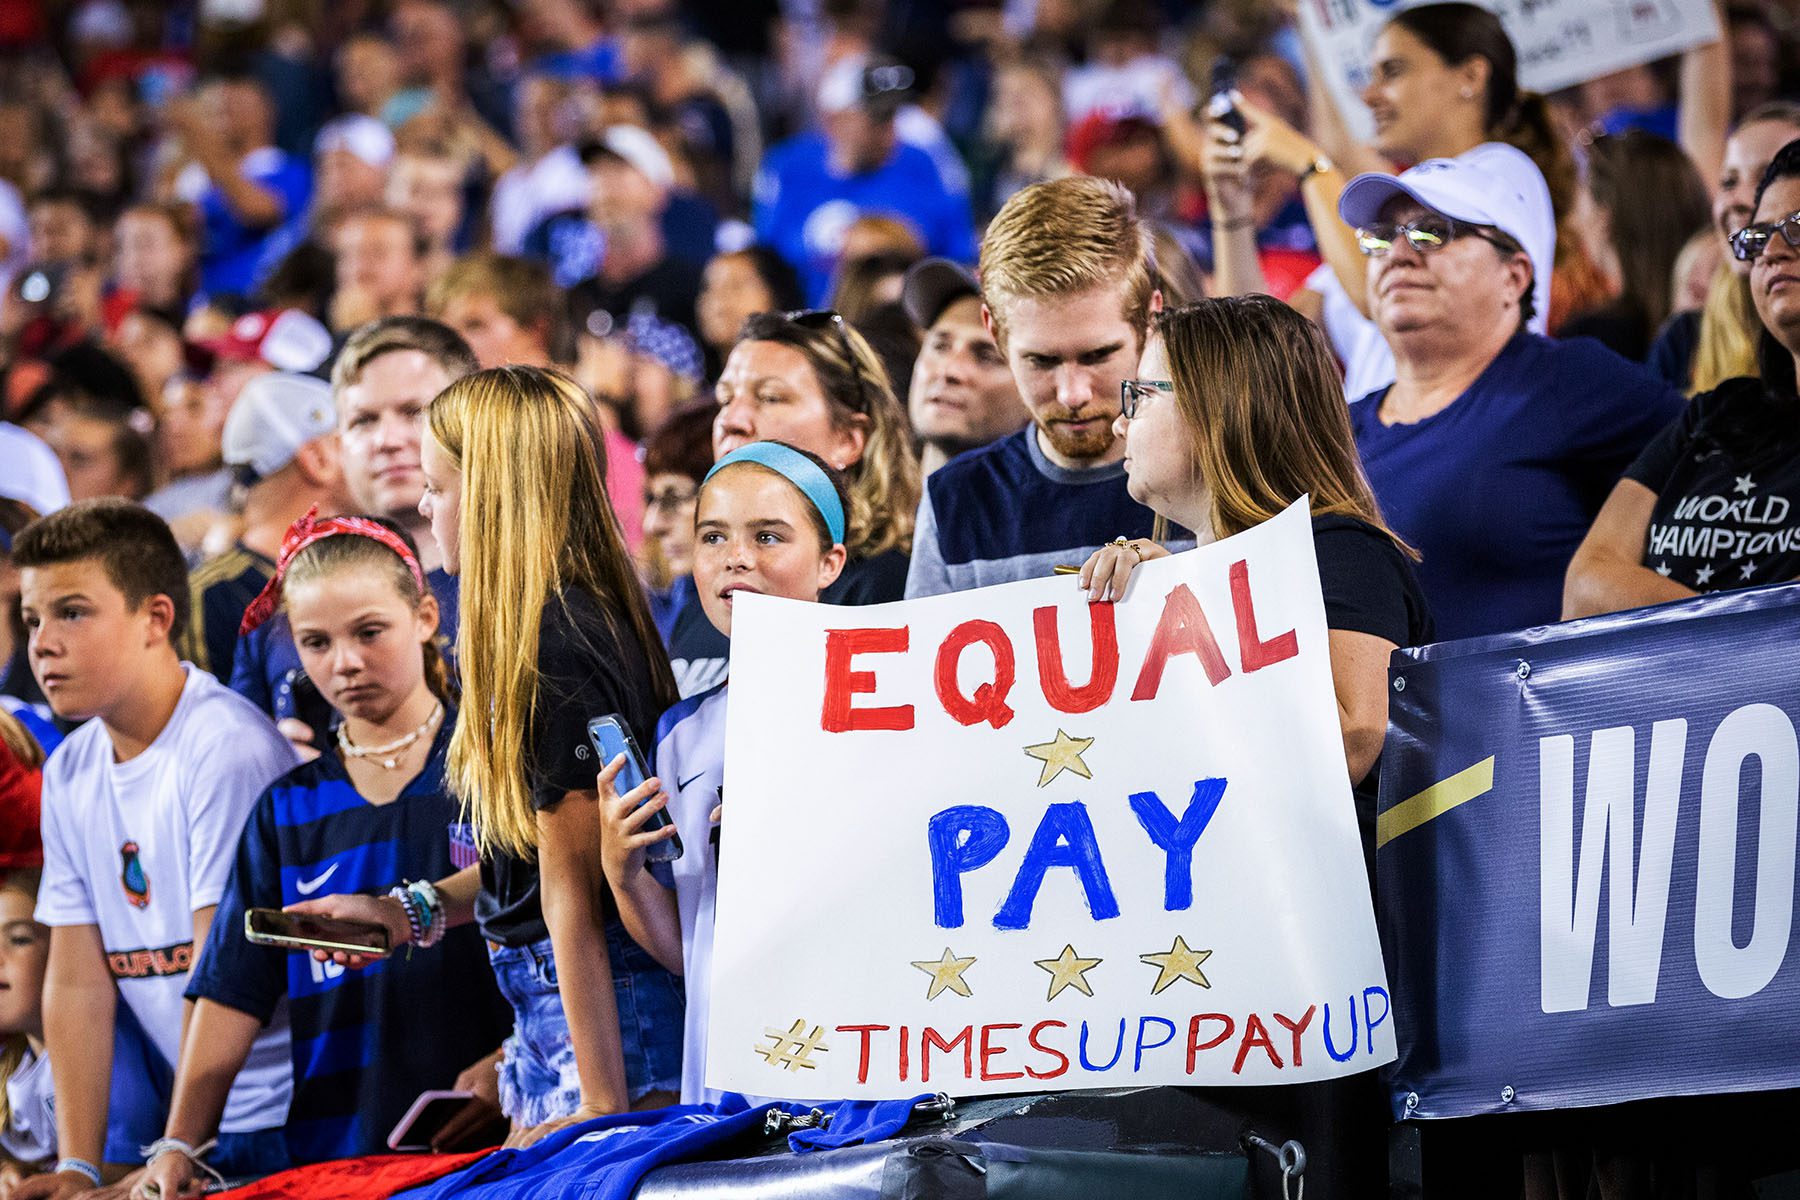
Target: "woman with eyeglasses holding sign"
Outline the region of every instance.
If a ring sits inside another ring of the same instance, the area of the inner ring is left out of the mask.
[[[1560,617],[1563,572],[1619,474],[1680,410],[1682,398],[1666,383],[1587,338],[1556,342],[1528,330],[1537,264],[1521,231],[1531,207],[1509,180],[1465,159],[1426,162],[1400,176],[1363,174],[1347,186],[1339,207],[1369,262],[1368,297],[1375,323],[1396,359],[1396,381],[1351,407],[1350,420],[1365,472],[1391,528],[1420,552],[1419,578],[1442,638],[1461,638],[1550,623]]]
[[[846,478],[850,497],[845,544],[849,559],[837,581],[820,597],[824,602],[854,606],[902,599],[922,478],[905,415],[881,361],[862,336],[835,311],[755,314],[744,324],[714,391],[720,407],[712,432],[715,459],[753,441],[778,440],[819,457]],[[692,696],[723,681],[730,644],[694,605],[679,613],[670,640],[670,655],[682,696]]]
[[[1394,648],[1431,641],[1432,625],[1412,567],[1413,553],[1385,523],[1357,462],[1337,368],[1322,331],[1292,308],[1265,296],[1205,300],[1155,317],[1135,378],[1124,380],[1116,432],[1124,443],[1130,496],[1205,542],[1247,530],[1308,495],[1327,622],[1334,689],[1365,858],[1372,868],[1377,772],[1387,721],[1387,662]],[[1328,1196],[1374,1196],[1385,1192],[1385,1113],[1373,1074],[1295,1088],[1259,1089],[1218,1101],[1287,1129],[1307,1146],[1307,1182]],[[1112,543],[1091,555],[1078,577],[1090,600],[1130,599],[1125,583],[1137,563],[1169,553],[1148,539]]]
[[[1693,399],[1678,419],[1649,444],[1614,489],[1568,569],[1563,616],[1574,617],[1679,599],[1702,593],[1800,579],[1800,395],[1796,395],[1796,363],[1800,358],[1800,140],[1779,151],[1762,179],[1749,225],[1730,239],[1734,255],[1749,266],[1750,293],[1760,322],[1760,377],[1739,377]]]
[[[1387,525],[1358,463],[1335,363],[1321,330],[1287,305],[1265,296],[1206,300],[1156,315],[1135,379],[1124,380],[1115,431],[1125,442],[1128,489],[1132,497],[1175,525],[1194,530],[1201,544],[1247,530],[1310,495],[1347,768],[1357,795],[1359,821],[1371,850],[1376,794],[1374,769],[1385,735],[1387,712],[1386,664],[1393,649],[1431,641],[1433,626],[1412,565],[1418,555]],[[1150,539],[1119,540],[1093,553],[1078,577],[1091,602],[1122,598],[1135,565],[1170,553]]]

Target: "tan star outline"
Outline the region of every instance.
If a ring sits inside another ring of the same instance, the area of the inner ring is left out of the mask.
[[[1066,769],[1084,778],[1091,779],[1092,775],[1081,756],[1093,745],[1094,738],[1072,738],[1059,728],[1054,741],[1026,746],[1023,753],[1044,763],[1037,786],[1045,787]]]
[[[1092,988],[1085,977],[1085,973],[1101,964],[1103,960],[1099,958],[1081,958],[1070,944],[1066,944],[1058,958],[1034,961],[1036,965],[1047,971],[1051,977],[1046,1001],[1054,1000],[1065,988],[1073,987],[1089,997],[1093,996]]]
[[[1213,954],[1211,950],[1191,950],[1181,936],[1177,935],[1170,950],[1165,953],[1144,954],[1139,956],[1141,961],[1160,968],[1160,973],[1152,989],[1152,995],[1158,994],[1178,980],[1185,979],[1203,988],[1210,988],[1210,984],[1199,966]]]
[[[977,961],[974,957],[958,958],[950,948],[946,947],[940,960],[913,961],[910,965],[932,976],[928,989],[927,1001],[934,1000],[946,989],[964,997],[970,997],[972,993],[969,985],[962,974]]]

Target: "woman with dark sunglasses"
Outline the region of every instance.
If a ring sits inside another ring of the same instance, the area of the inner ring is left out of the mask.
[[[1679,418],[1651,442],[1616,485],[1571,564],[1565,585],[1564,617],[1574,617],[1679,599],[1702,593],[1800,579],[1800,395],[1796,395],[1796,363],[1800,358],[1800,140],[1783,146],[1763,176],[1749,225],[1730,239],[1734,256],[1749,267],[1750,294],[1760,322],[1760,377],[1735,377],[1694,398]]]
[[[714,391],[720,408],[712,429],[715,459],[751,442],[777,440],[815,455],[845,476],[850,495],[845,543],[849,559],[840,577],[820,598],[827,603],[858,605],[902,599],[922,479],[903,408],[893,392],[886,369],[863,337],[834,311],[755,314],[744,324]],[[670,651],[682,696],[706,690],[723,680],[730,646],[697,609],[682,611],[670,636]]]

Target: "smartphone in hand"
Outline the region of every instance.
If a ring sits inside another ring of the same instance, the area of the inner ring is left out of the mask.
[[[643,758],[620,716],[615,713],[590,719],[588,726],[590,740],[603,767],[621,754],[626,756],[626,763],[614,781],[614,790],[621,795],[643,783],[649,777]],[[684,849],[677,833],[666,840],[652,844],[644,851],[648,862],[669,862],[681,857]],[[673,820],[666,807],[650,815],[643,828],[652,831],[671,825]]]
[[[245,912],[245,938],[252,943],[299,951],[322,950],[356,955],[366,958],[385,958],[391,951],[388,932],[383,926],[326,917],[311,913],[298,913],[268,908],[252,908]]]
[[[1205,109],[1207,118],[1220,123],[1233,130],[1240,139],[1248,132],[1248,122],[1233,100],[1233,93],[1236,88],[1236,62],[1228,56],[1222,55],[1214,61],[1211,76],[1210,98]]]
[[[449,1122],[462,1113],[474,1096],[472,1092],[451,1090],[429,1090],[420,1094],[386,1139],[387,1148],[394,1151],[431,1151],[433,1141]]]

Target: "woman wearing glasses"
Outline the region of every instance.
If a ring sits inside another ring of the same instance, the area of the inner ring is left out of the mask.
[[[1663,381],[1586,339],[1557,343],[1529,331],[1535,264],[1520,230],[1532,208],[1508,181],[1465,159],[1428,161],[1400,176],[1362,175],[1347,185],[1339,206],[1369,264],[1372,317],[1395,358],[1396,380],[1350,408],[1350,420],[1365,472],[1390,526],[1422,555],[1418,574],[1441,637],[1457,639],[1557,621],[1564,573],[1576,547],[1620,472],[1679,410],[1682,398]]]
[[[1678,599],[1701,593],[1800,578],[1800,538],[1793,535],[1800,513],[1800,400],[1796,393],[1796,362],[1800,357],[1800,140],[1778,151],[1758,190],[1750,224],[1730,239],[1734,256],[1749,267],[1750,294],[1760,323],[1760,377],[1736,377],[1695,398],[1674,422],[1650,443],[1614,488],[1569,568],[1563,615],[1573,617]]]
[[[778,440],[815,455],[846,477],[850,495],[845,543],[849,559],[838,579],[820,597],[825,603],[859,605],[902,599],[922,481],[903,409],[892,390],[885,368],[863,337],[835,312],[758,313],[745,322],[714,391],[720,408],[712,429],[715,459],[753,441]],[[679,614],[669,644],[681,695],[691,696],[723,681],[729,644],[694,605]]]
[[[1130,496],[1205,542],[1246,530],[1309,495],[1344,749],[1367,861],[1372,865],[1377,772],[1388,712],[1387,662],[1394,648],[1431,641],[1431,621],[1412,566],[1413,553],[1385,523],[1359,467],[1336,365],[1322,331],[1290,307],[1267,296],[1206,300],[1157,315],[1138,367],[1139,378],[1124,381],[1116,432],[1124,443]],[[1249,1100],[1250,1115],[1292,1125],[1308,1151],[1307,1181],[1332,1196],[1378,1195],[1386,1177],[1381,1100],[1372,1075],[1329,1084],[1266,1090],[1287,1095]],[[1091,601],[1125,596],[1125,580],[1137,562],[1169,553],[1146,540],[1105,546],[1086,562],[1079,578]],[[1256,1112],[1257,1104],[1285,1105],[1292,1110]]]

